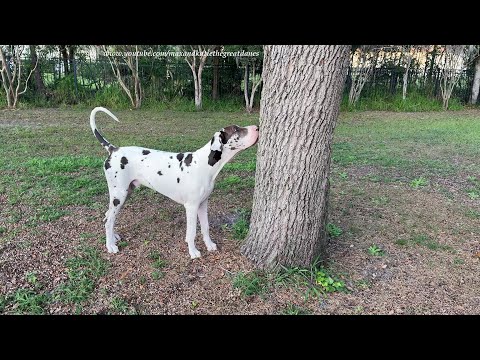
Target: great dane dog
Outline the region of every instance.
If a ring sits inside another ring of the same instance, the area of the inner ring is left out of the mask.
[[[210,239],[208,216],[207,212],[208,198],[214,187],[214,182],[219,172],[227,162],[239,152],[256,144],[259,136],[259,127],[254,125],[243,127],[233,125],[226,127],[215,133],[210,141],[204,146],[193,152],[175,153],[133,146],[125,147],[117,147],[108,142],[96,128],[95,117],[97,112],[103,111],[115,120],[120,121],[110,111],[102,107],[97,107],[92,110],[90,117],[91,128],[95,136],[110,154],[104,163],[104,170],[108,185],[110,199],[109,208],[105,215],[106,246],[109,253],[118,253],[116,242],[121,238],[114,230],[115,219],[132,190],[141,185],[148,187],[183,205],[186,210],[187,227],[186,232],[186,240],[191,258],[197,258],[201,255],[194,242],[196,234],[197,214],[201,226],[201,230],[206,247],[210,251],[216,250],[216,244]]]

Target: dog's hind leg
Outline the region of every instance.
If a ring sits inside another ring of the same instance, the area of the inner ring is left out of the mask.
[[[107,218],[105,223],[106,235],[106,246],[109,253],[118,253],[118,248],[116,243],[120,238],[120,236],[114,232],[114,227],[116,218],[125,202],[127,197],[128,192],[124,189],[123,191],[119,190],[110,193],[109,209],[107,212]]]
[[[215,243],[211,240],[209,232],[208,211],[207,212],[208,204],[208,199],[207,199],[201,204],[200,205],[198,211],[198,218],[200,223],[202,235],[203,235],[203,239],[208,251],[213,251],[217,250],[217,247]]]

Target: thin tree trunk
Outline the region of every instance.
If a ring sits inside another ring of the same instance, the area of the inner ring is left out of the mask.
[[[250,113],[251,113],[253,109],[254,103],[254,98],[256,91],[258,87],[262,81],[262,77],[261,76],[258,82],[254,84],[255,78],[255,66],[253,66],[252,83],[252,91],[251,91],[249,104],[247,109],[249,114]]]
[[[212,100],[216,101],[217,99],[218,101],[219,81],[219,60],[220,60],[219,56],[214,56],[213,59],[213,71],[212,92]],[[220,47],[218,47],[214,48],[218,51],[220,51]]]
[[[249,114],[251,111],[251,109],[249,109],[249,105],[248,86],[248,80],[249,68],[247,63],[245,67],[244,78],[244,97],[246,106],[246,110]]]
[[[7,107],[11,109],[13,102],[13,95],[11,85],[11,75],[9,71],[8,72],[9,66],[2,48],[0,46],[0,55],[1,67],[2,83],[4,87],[5,92],[7,101]]]
[[[470,101],[471,104],[474,105],[477,103],[480,87],[480,56],[476,59],[475,68],[474,79],[472,87],[472,93]]]
[[[36,92],[41,98],[45,98],[46,96],[46,91],[40,68],[38,65],[35,69],[34,75],[35,81],[35,88]],[[34,45],[30,45],[31,63],[32,69],[36,65],[38,61],[38,57],[36,51],[36,46]]]
[[[408,85],[408,77],[410,66],[412,61],[412,57],[411,54],[407,54],[408,58],[405,70],[403,77],[403,83],[402,96],[403,100],[406,100],[407,89]]]
[[[69,66],[69,59],[67,50],[65,45],[59,45],[61,54],[62,56],[64,67],[64,71],[65,75],[69,74],[70,73]]]
[[[249,233],[241,251],[260,268],[274,268],[278,266],[309,266],[317,256],[324,254],[327,237],[325,228],[327,216],[328,182],[332,137],[337,117],[349,61],[349,46],[340,45],[315,46],[269,46],[264,47],[263,85],[260,114],[260,133],[253,207]]]

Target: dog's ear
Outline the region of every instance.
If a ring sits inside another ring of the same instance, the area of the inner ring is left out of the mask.
[[[211,141],[211,144],[210,149],[213,151],[220,151],[220,153],[223,149],[222,134],[221,132],[216,132],[213,137]]]

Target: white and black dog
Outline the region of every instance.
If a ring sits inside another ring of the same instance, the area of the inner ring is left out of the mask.
[[[197,214],[199,220],[204,241],[208,250],[212,251],[216,250],[216,245],[210,238],[208,217],[207,212],[208,198],[214,187],[214,181],[222,167],[236,154],[258,142],[259,130],[257,126],[240,127],[235,125],[229,126],[215,133],[212,139],[203,147],[193,152],[173,153],[133,146],[125,147],[116,147],[107,141],[97,129],[95,122],[95,116],[98,111],[104,112],[117,121],[119,120],[108,110],[102,107],[97,107],[91,111],[90,120],[91,128],[95,136],[110,154],[103,165],[110,195],[109,208],[105,215],[106,245],[109,253],[118,253],[116,242],[121,238],[114,231],[115,220],[127,197],[135,187],[142,185],[146,186],[185,206],[187,222],[186,239],[191,259],[202,256],[194,243],[196,234]]]

